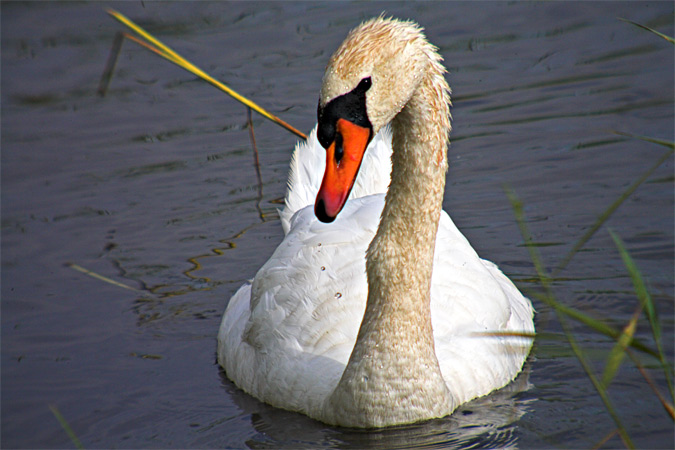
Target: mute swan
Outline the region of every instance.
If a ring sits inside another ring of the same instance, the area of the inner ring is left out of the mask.
[[[317,126],[307,143],[298,144],[292,159],[286,205],[280,216],[286,237],[252,281],[241,287],[228,303],[218,334],[218,362],[241,389],[272,406],[300,412],[329,424],[363,428],[387,426],[446,416],[462,403],[507,385],[518,374],[530,349],[532,340],[517,334],[534,332],[532,305],[494,264],[481,259],[442,209],[446,170],[449,122],[449,92],[439,54],[415,23],[380,17],[364,23],[351,32],[327,64],[320,95]]]

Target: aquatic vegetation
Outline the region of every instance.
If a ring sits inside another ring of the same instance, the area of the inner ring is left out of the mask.
[[[556,299],[551,280],[564,269],[581,250],[594,234],[603,227],[614,211],[629,198],[633,192],[652,175],[654,171],[666,161],[670,159],[675,151],[675,143],[641,136],[632,137],[670,148],[656,162],[625,190],[621,194],[597,219],[588,230],[576,243],[555,270],[547,272],[536,244],[526,225],[523,209],[523,204],[512,190],[507,188],[507,195],[512,206],[521,233],[536,271],[538,280],[543,292],[528,292],[529,295],[539,300],[554,310],[561,325],[570,347],[593,385],[617,428],[595,446],[600,447],[615,434],[619,435],[626,447],[636,448],[620,418],[620,413],[613,406],[607,391],[626,355],[638,369],[654,392],[656,398],[670,417],[674,420],[673,403],[675,399],[673,388],[673,365],[664,352],[661,331],[656,306],[647,288],[642,274],[630,255],[620,237],[610,229],[607,229],[614,242],[630,276],[638,302],[636,311],[623,329],[619,330],[608,325],[605,320],[596,319],[583,312],[565,305]],[[597,332],[611,337],[617,342],[607,355],[604,371],[600,377],[595,373],[584,351],[578,343],[568,323],[568,318],[582,323]],[[654,383],[635,351],[648,355],[657,360],[661,368],[669,390],[669,399],[665,397]],[[643,315],[651,330],[655,349],[634,337],[638,321]]]

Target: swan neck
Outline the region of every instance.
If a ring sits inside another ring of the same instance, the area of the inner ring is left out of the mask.
[[[367,255],[367,269],[369,292],[362,328],[371,323],[385,339],[395,327],[389,324],[397,324],[407,332],[395,338],[411,344],[426,346],[435,361],[435,354],[430,309],[430,290],[436,237],[443,199],[447,166],[447,143],[449,128],[449,113],[442,86],[446,83],[441,76],[441,90],[434,84],[435,78],[429,77],[420,86],[407,104],[392,122],[393,141],[391,184],[387,193],[380,223]]]
[[[423,418],[444,416],[454,409],[454,403],[443,379],[435,352],[430,310],[430,290],[436,235],[441,210],[447,167],[447,143],[449,128],[448,88],[442,75],[442,68],[423,81],[406,105],[392,121],[392,177],[377,233],[368,250],[366,264],[369,289],[366,308],[355,346],[344,373],[332,397],[335,406],[360,419],[354,426],[380,426],[386,424],[412,422]],[[358,417],[364,410],[370,412],[364,417]]]
[[[392,168],[391,181],[377,233],[370,246],[367,257],[369,291],[368,306],[376,306],[369,311],[376,315],[384,308],[390,309],[393,314],[405,315],[408,321],[412,316],[418,321],[416,325],[427,333],[427,340],[433,345],[429,310],[431,277],[436,236],[442,206],[447,168],[447,143],[449,126],[447,102],[439,101],[439,90],[432,84],[433,78],[422,83],[408,103],[392,122]],[[390,316],[389,321],[397,316]]]

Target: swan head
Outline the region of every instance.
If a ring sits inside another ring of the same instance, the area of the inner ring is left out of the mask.
[[[329,60],[323,79],[318,108],[318,140],[326,150],[326,170],[315,204],[315,213],[318,219],[324,222],[332,222],[345,204],[357,175],[365,150],[372,137],[404,108],[422,82],[428,75],[430,66],[440,67],[441,78],[444,70],[440,64],[441,59],[434,46],[427,41],[421,28],[412,22],[380,17],[362,24],[351,32]]]

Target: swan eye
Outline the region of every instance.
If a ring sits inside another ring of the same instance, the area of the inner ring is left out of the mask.
[[[344,155],[343,141],[342,134],[338,132],[339,133],[336,133],[335,143],[334,156],[335,162],[339,165]]]
[[[357,90],[361,92],[365,92],[370,88],[372,84],[372,80],[371,77],[366,77],[361,80],[358,85],[356,89]]]

